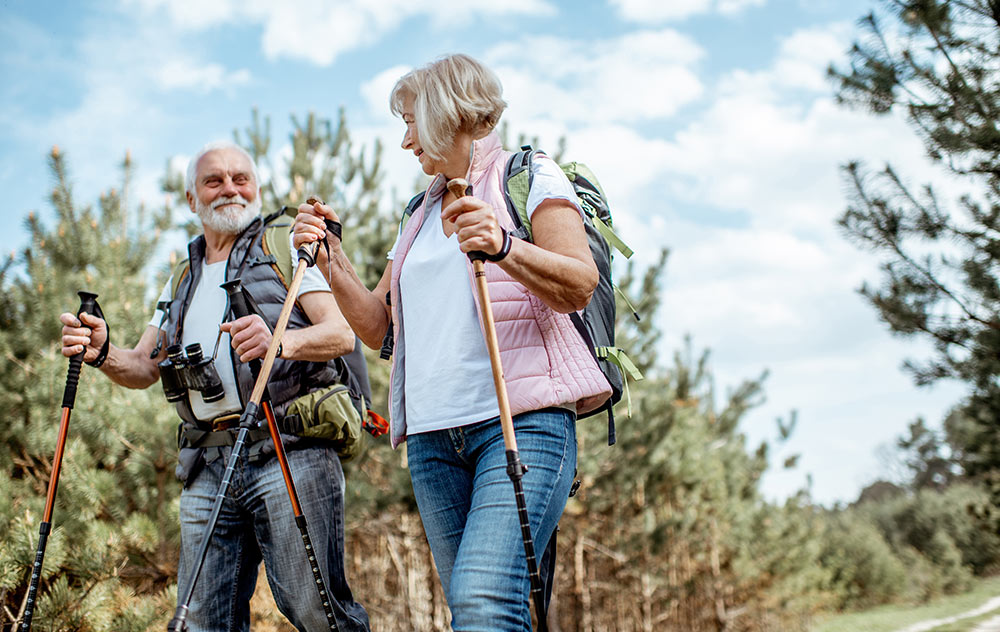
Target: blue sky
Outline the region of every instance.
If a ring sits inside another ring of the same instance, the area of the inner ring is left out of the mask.
[[[545,147],[566,136],[569,156],[593,167],[612,201],[617,225],[642,262],[652,262],[663,245],[671,249],[658,324],[664,332],[664,358],[690,334],[697,349],[709,347],[719,395],[767,369],[767,401],[750,414],[744,427],[753,443],[776,438],[775,419],[797,409],[799,422],[792,440],[772,454],[775,465],[789,454],[802,454],[798,469],[771,472],[763,482],[769,498],[781,498],[812,481],[811,492],[818,502],[850,501],[866,483],[894,471],[885,448],[919,414],[936,424],[962,391],[954,383],[918,390],[898,368],[904,358],[929,353],[925,344],[893,338],[855,291],[864,279],[876,280],[876,259],[845,242],[833,223],[846,206],[838,165],[859,157],[878,167],[888,160],[912,181],[940,180],[908,127],[897,118],[877,119],[836,106],[824,72],[829,62],[840,63],[857,30],[855,21],[874,7],[872,0],[508,0],[504,2],[469,0],[285,0],[101,0],[89,3],[0,0],[0,185],[5,193],[0,253],[27,246],[22,220],[30,210],[51,219],[46,155],[54,144],[67,154],[78,202],[95,203],[100,192],[120,183],[119,163],[127,149],[137,167],[133,198],[158,207],[164,201],[157,185],[168,162],[181,167],[200,145],[248,126],[252,107],[271,118],[274,149],[285,153],[290,114],[334,116],[343,105],[356,142],[385,141],[386,184],[407,192],[420,171],[413,158],[397,148],[404,127],[388,113],[387,92],[401,73],[447,52],[466,52],[490,64],[504,82],[510,130],[538,136]],[[620,432],[641,432],[641,420],[622,421]]]

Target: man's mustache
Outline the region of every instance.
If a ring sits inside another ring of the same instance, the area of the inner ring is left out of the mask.
[[[220,206],[234,203],[239,204],[245,207],[250,203],[240,195],[239,195],[229,197],[219,198],[213,201],[210,206],[214,211]]]

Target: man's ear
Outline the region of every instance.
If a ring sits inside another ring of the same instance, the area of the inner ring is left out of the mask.
[[[193,213],[196,213],[195,199],[191,192],[187,191],[185,193],[186,199],[190,208]]]

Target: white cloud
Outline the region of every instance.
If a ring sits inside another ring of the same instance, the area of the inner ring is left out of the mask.
[[[768,0],[716,0],[716,7],[719,13],[726,15],[738,13],[750,7],[760,7],[765,5]]]
[[[725,15],[732,15],[740,12],[749,7],[763,6],[767,0],[610,0],[610,4],[617,8],[619,14],[623,19],[646,24],[680,20],[695,15],[715,12]]]
[[[164,90],[187,89],[197,90],[201,92],[210,92],[220,88],[231,90],[236,87],[248,84],[252,78],[249,71],[245,69],[232,71],[219,64],[213,63],[198,63],[191,59],[178,57],[164,62],[155,69],[154,75],[159,86]]]
[[[704,90],[693,66],[704,56],[704,50],[690,38],[672,29],[637,31],[617,38],[602,40],[571,40],[553,37],[532,37],[494,47],[485,55],[485,60],[501,77],[511,112],[521,119],[557,119],[565,123],[630,122],[667,118],[700,96]],[[571,65],[564,62],[568,59],[576,60]]]
[[[503,79],[515,130],[541,134],[551,145],[561,135],[567,136],[567,157],[589,163],[611,198],[617,228],[642,261],[650,262],[663,244],[671,248],[658,324],[664,334],[664,352],[678,348],[689,332],[697,347],[711,347],[720,391],[771,368],[765,388],[769,402],[749,415],[746,427],[753,441],[774,437],[774,418],[796,407],[800,412],[799,430],[781,454],[803,453],[800,470],[773,475],[769,494],[791,493],[812,472],[815,498],[824,502],[849,497],[877,473],[873,439],[886,442],[923,410],[931,421],[957,399],[955,387],[917,393],[899,367],[903,357],[927,353],[926,345],[893,339],[855,290],[864,279],[877,280],[876,260],[845,241],[834,223],[846,206],[840,165],[859,156],[876,167],[889,160],[918,183],[939,176],[923,157],[922,145],[901,117],[875,117],[836,106],[825,73],[830,60],[840,58],[849,45],[850,28],[838,24],[794,32],[781,43],[777,57],[762,71],[732,70],[703,88],[694,68],[705,53],[695,43],[672,31],[643,31],[591,44],[591,55],[581,55],[582,43],[554,38],[526,39],[491,49],[487,59]],[[697,88],[665,95],[657,109],[646,109],[634,86],[653,86],[667,72],[694,77]],[[648,134],[648,120],[674,121],[684,105],[685,122],[674,132]],[[536,62],[507,63],[515,50],[531,50]],[[862,440],[834,445],[839,432],[869,434]],[[645,51],[638,64],[625,62],[626,52]],[[584,59],[582,66],[556,63],[564,58]],[[593,95],[590,85],[613,87]]]
[[[408,19],[424,15],[441,26],[452,26],[464,23],[478,16],[533,16],[550,15],[555,11],[545,0],[516,0],[504,2],[489,0],[382,0],[373,3],[368,0],[286,0],[278,4],[267,0],[218,0],[208,3],[201,0],[121,0],[126,7],[138,6],[149,12],[165,10],[177,27],[188,30],[200,30],[228,23],[256,24],[262,26],[261,47],[269,59],[285,57],[305,60],[320,66],[329,66],[343,53],[375,43]]]
[[[398,79],[411,70],[411,67],[399,65],[385,69],[360,86],[360,92],[369,111],[383,118],[385,122],[392,122],[397,127],[401,127],[398,118],[393,115],[389,107],[389,96]]]
[[[806,29],[794,33],[782,42],[778,60],[769,72],[775,84],[791,88],[799,88],[829,95],[831,84],[826,75],[826,70],[831,60],[840,59],[843,55],[852,31],[848,24],[836,24],[825,27]]]

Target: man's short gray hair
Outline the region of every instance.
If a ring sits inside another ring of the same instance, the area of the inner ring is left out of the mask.
[[[254,159],[243,147],[232,141],[213,141],[203,146],[191,159],[188,164],[185,181],[185,191],[194,195],[196,186],[197,166],[200,159],[208,153],[219,150],[232,149],[242,153],[247,159],[251,166],[255,184],[259,188],[261,185],[259,175]]]

